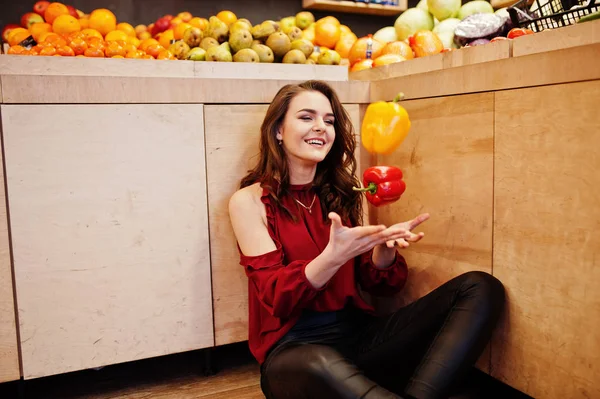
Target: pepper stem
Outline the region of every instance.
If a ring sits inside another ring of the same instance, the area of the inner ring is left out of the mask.
[[[371,194],[375,194],[377,190],[377,186],[375,183],[371,182],[372,183],[369,183],[368,187],[365,188],[361,188],[353,187],[354,192],[355,191],[364,192],[368,192]]]
[[[405,96],[403,92],[399,92],[401,93],[398,93],[396,97],[392,101],[396,103],[399,102],[403,100]]]

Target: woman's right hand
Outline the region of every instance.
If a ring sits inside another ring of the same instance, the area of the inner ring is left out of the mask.
[[[332,222],[331,225],[329,243],[323,252],[335,263],[341,266],[349,260],[366,252],[378,245],[393,240],[410,237],[411,233],[402,226],[396,225],[388,228],[382,225],[347,227],[343,225],[340,217],[336,212],[331,212],[327,215]]]

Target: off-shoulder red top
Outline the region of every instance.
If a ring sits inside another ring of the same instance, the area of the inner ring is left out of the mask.
[[[276,250],[257,256],[246,256],[240,251],[240,263],[245,269],[248,280],[249,335],[249,348],[258,362],[262,365],[270,348],[291,329],[298,320],[303,309],[318,311],[335,311],[343,309],[349,302],[356,307],[370,313],[374,312],[373,307],[362,299],[357,288],[358,283],[364,291],[377,295],[390,295],[401,290],[407,279],[407,268],[404,258],[397,252],[394,264],[384,270],[378,269],[371,263],[372,251],[367,252],[343,265],[330,281],[320,289],[315,289],[307,279],[304,270],[307,264],[319,255],[328,244],[330,229],[330,220],[323,220],[319,198],[315,200],[310,212],[296,203],[294,197],[308,207],[316,194],[311,184],[304,185],[291,185],[290,194],[281,199],[285,206],[296,213],[299,220],[295,223],[271,201],[264,188],[261,199],[266,209],[269,233],[276,246]]]

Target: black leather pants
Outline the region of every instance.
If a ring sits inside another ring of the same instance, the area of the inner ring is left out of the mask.
[[[261,367],[261,387],[267,399],[294,398],[363,398],[367,399],[384,398],[411,398],[422,399],[447,398],[454,384],[467,374],[485,348],[503,308],[505,298],[503,285],[494,277],[485,272],[468,272],[449,281],[430,293],[390,315],[382,318],[368,317],[362,320],[358,329],[352,354],[344,353],[333,346],[310,342],[288,343],[273,350]]]

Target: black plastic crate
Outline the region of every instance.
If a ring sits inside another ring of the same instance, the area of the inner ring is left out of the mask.
[[[528,28],[536,32],[544,30],[557,28],[574,24],[582,17],[598,11],[600,8],[600,4],[595,4],[596,0],[551,0],[547,1],[535,0],[531,4],[537,3],[537,8],[533,11],[528,11],[533,7],[527,4],[529,0],[520,0],[512,6],[507,9],[514,27]]]

